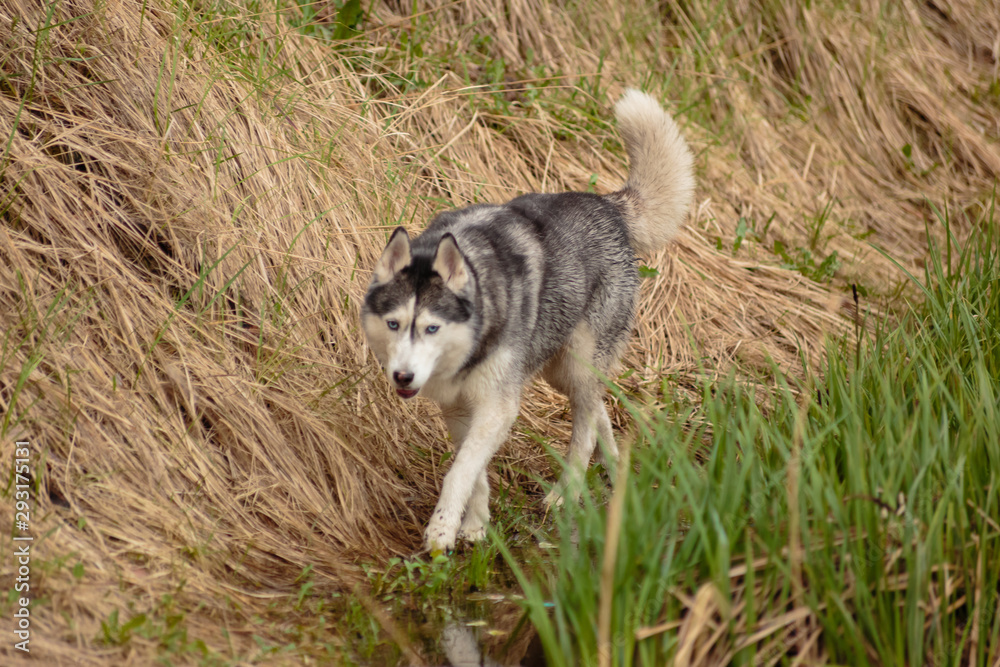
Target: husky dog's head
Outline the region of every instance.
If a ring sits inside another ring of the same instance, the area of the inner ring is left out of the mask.
[[[401,226],[395,230],[374,270],[362,311],[362,322],[369,344],[384,367],[388,378],[398,394],[405,399],[413,398],[430,379],[447,380],[461,369],[473,351],[475,334],[473,325],[474,276],[453,235],[444,234],[430,252],[414,249],[405,230]]]

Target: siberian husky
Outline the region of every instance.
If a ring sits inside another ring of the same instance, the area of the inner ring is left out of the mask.
[[[615,106],[616,118],[631,163],[628,178],[621,190],[604,196],[586,193],[526,194],[502,205],[475,205],[438,214],[424,232],[412,240],[401,226],[395,229],[374,269],[362,310],[362,320],[367,339],[397,394],[406,401],[421,394],[440,403],[456,452],[425,534],[425,546],[433,552],[451,550],[459,537],[471,541],[482,540],[489,517],[488,463],[504,442],[517,416],[523,388],[537,372],[569,399],[573,423],[565,472],[545,500],[548,505],[579,496],[584,473],[599,437],[611,457],[618,455],[603,398],[606,389],[594,371],[609,372],[621,356],[631,333],[639,285],[637,254],[651,255],[675,237],[686,217],[694,192],[693,157],[675,122],[650,95],[629,89]]]

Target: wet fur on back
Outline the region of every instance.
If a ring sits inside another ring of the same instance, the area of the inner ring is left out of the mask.
[[[631,164],[629,178],[622,190],[606,196],[585,193],[527,194],[502,205],[478,205],[439,214],[419,237],[411,240],[403,228],[396,229],[376,266],[362,311],[362,321],[369,342],[398,395],[406,399],[422,394],[440,403],[457,452],[424,537],[431,551],[451,548],[457,538],[482,539],[489,516],[486,465],[506,438],[518,412],[522,389],[537,372],[571,401],[573,427],[566,470],[546,502],[578,496],[583,473],[600,437],[611,456],[616,455],[611,425],[603,402],[604,388],[592,370],[608,371],[617,363],[631,332],[639,284],[636,252],[654,252],[675,236],[682,224],[693,193],[692,157],[672,118],[650,96],[630,89],[615,108]]]

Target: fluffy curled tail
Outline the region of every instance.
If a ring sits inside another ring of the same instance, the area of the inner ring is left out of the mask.
[[[677,235],[684,222],[692,199],[695,182],[693,174],[693,156],[673,119],[664,111],[652,96],[634,89],[628,89],[614,108],[619,127],[630,161],[629,175],[623,189],[610,196],[618,205],[626,221],[633,246],[640,254],[650,254],[660,249]]]

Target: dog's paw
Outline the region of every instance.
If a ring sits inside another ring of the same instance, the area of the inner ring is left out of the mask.
[[[485,525],[478,521],[478,525],[469,525],[463,524],[458,533],[458,538],[471,543],[482,541],[486,536],[486,529]]]
[[[548,510],[553,510],[561,506],[564,501],[564,494],[561,485],[556,485],[546,496],[543,502]]]
[[[432,555],[445,554],[454,549],[456,541],[456,532],[449,533],[444,530],[432,530],[429,528],[425,533],[425,547]]]
[[[432,517],[425,532],[424,545],[432,554],[436,552],[445,553],[454,548],[458,529],[458,520],[449,513],[437,510]]]
[[[477,542],[483,540],[486,535],[486,527],[490,517],[488,507],[482,508],[469,507],[465,513],[458,534],[459,539],[469,542]]]

